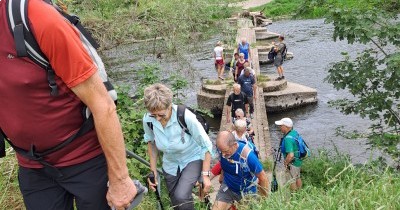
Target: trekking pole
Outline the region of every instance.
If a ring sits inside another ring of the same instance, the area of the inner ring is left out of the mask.
[[[271,183],[271,192],[276,192],[278,189],[278,184],[276,176],[276,166],[278,161],[280,161],[281,155],[280,151],[281,147],[280,149],[281,142],[279,145],[278,152],[275,156],[275,158],[273,168],[273,179]],[[281,141],[282,143],[282,140]]]
[[[143,158],[136,154],[131,151],[127,150],[126,149],[126,153],[129,158],[133,158],[137,160],[143,164],[149,167],[150,169],[150,163]],[[159,169],[157,169],[157,172],[160,174],[163,172]]]
[[[158,201],[159,205],[159,209],[164,210],[164,209],[161,199],[160,193],[158,187],[158,185],[157,185],[155,193],[156,193],[156,197]],[[155,176],[153,172],[151,172],[148,176],[148,177],[152,183],[155,183]]]

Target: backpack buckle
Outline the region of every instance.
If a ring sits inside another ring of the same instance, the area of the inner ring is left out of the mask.
[[[72,14],[70,15],[71,19],[71,23],[74,25],[76,25],[80,22],[80,18],[77,16]]]

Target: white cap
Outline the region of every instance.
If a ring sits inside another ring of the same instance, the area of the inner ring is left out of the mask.
[[[283,125],[289,127],[293,127],[293,123],[291,119],[289,118],[282,118],[281,120],[277,121],[275,121],[275,124],[278,125]]]

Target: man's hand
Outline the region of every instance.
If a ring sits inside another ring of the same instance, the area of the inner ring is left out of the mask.
[[[113,207],[117,210],[120,209],[124,209],[128,207],[135,197],[137,193],[137,191],[136,187],[130,177],[128,177],[121,180],[113,181],[112,183],[110,180],[108,191],[106,196],[108,203],[109,207]]]
[[[226,120],[227,123],[230,123],[231,120],[230,117],[227,117]]]
[[[254,95],[253,99],[254,97],[254,102],[258,101],[257,100],[257,95],[255,93]]]

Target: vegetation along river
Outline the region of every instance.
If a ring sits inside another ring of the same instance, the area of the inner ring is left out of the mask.
[[[318,93],[318,104],[280,113],[268,114],[269,127],[271,132],[272,145],[276,147],[281,136],[278,129],[273,122],[283,117],[290,117],[294,122],[294,126],[302,135],[314,152],[321,149],[325,148],[332,152],[338,151],[343,154],[349,154],[354,163],[363,163],[371,158],[375,159],[384,154],[371,148],[366,139],[361,134],[367,133],[372,122],[353,115],[344,115],[334,108],[328,105],[328,101],[351,96],[348,92],[335,90],[332,85],[324,82],[324,78],[328,75],[327,71],[331,63],[342,59],[341,52],[347,51],[354,55],[364,47],[360,45],[348,45],[346,41],[333,42],[332,37],[333,27],[324,23],[323,18],[315,20],[292,20],[275,22],[267,27],[269,31],[280,33],[285,35],[288,50],[294,53],[294,59],[285,62],[283,66],[287,80],[317,89]],[[196,106],[196,93],[201,88],[201,78],[216,78],[216,73],[213,66],[212,50],[219,38],[218,36],[202,43],[194,43],[196,50],[184,55],[189,62],[183,64],[170,59],[167,55],[162,59],[158,59],[152,54],[143,53],[155,43],[141,43],[115,48],[103,53],[111,64],[110,71],[119,72],[121,76],[116,77],[118,82],[131,84],[133,92],[135,88],[135,70],[144,63],[158,63],[164,71],[174,71],[178,69],[184,69],[184,77],[190,79],[190,86],[185,93],[186,99],[185,103],[192,106]],[[217,116],[213,119],[209,119],[212,129],[211,137],[214,138],[220,123],[220,117]],[[276,74],[275,66],[270,65],[261,65],[261,73]],[[352,139],[344,136],[357,137]],[[167,76],[163,76],[166,81]],[[342,133],[346,135],[336,135]]]

